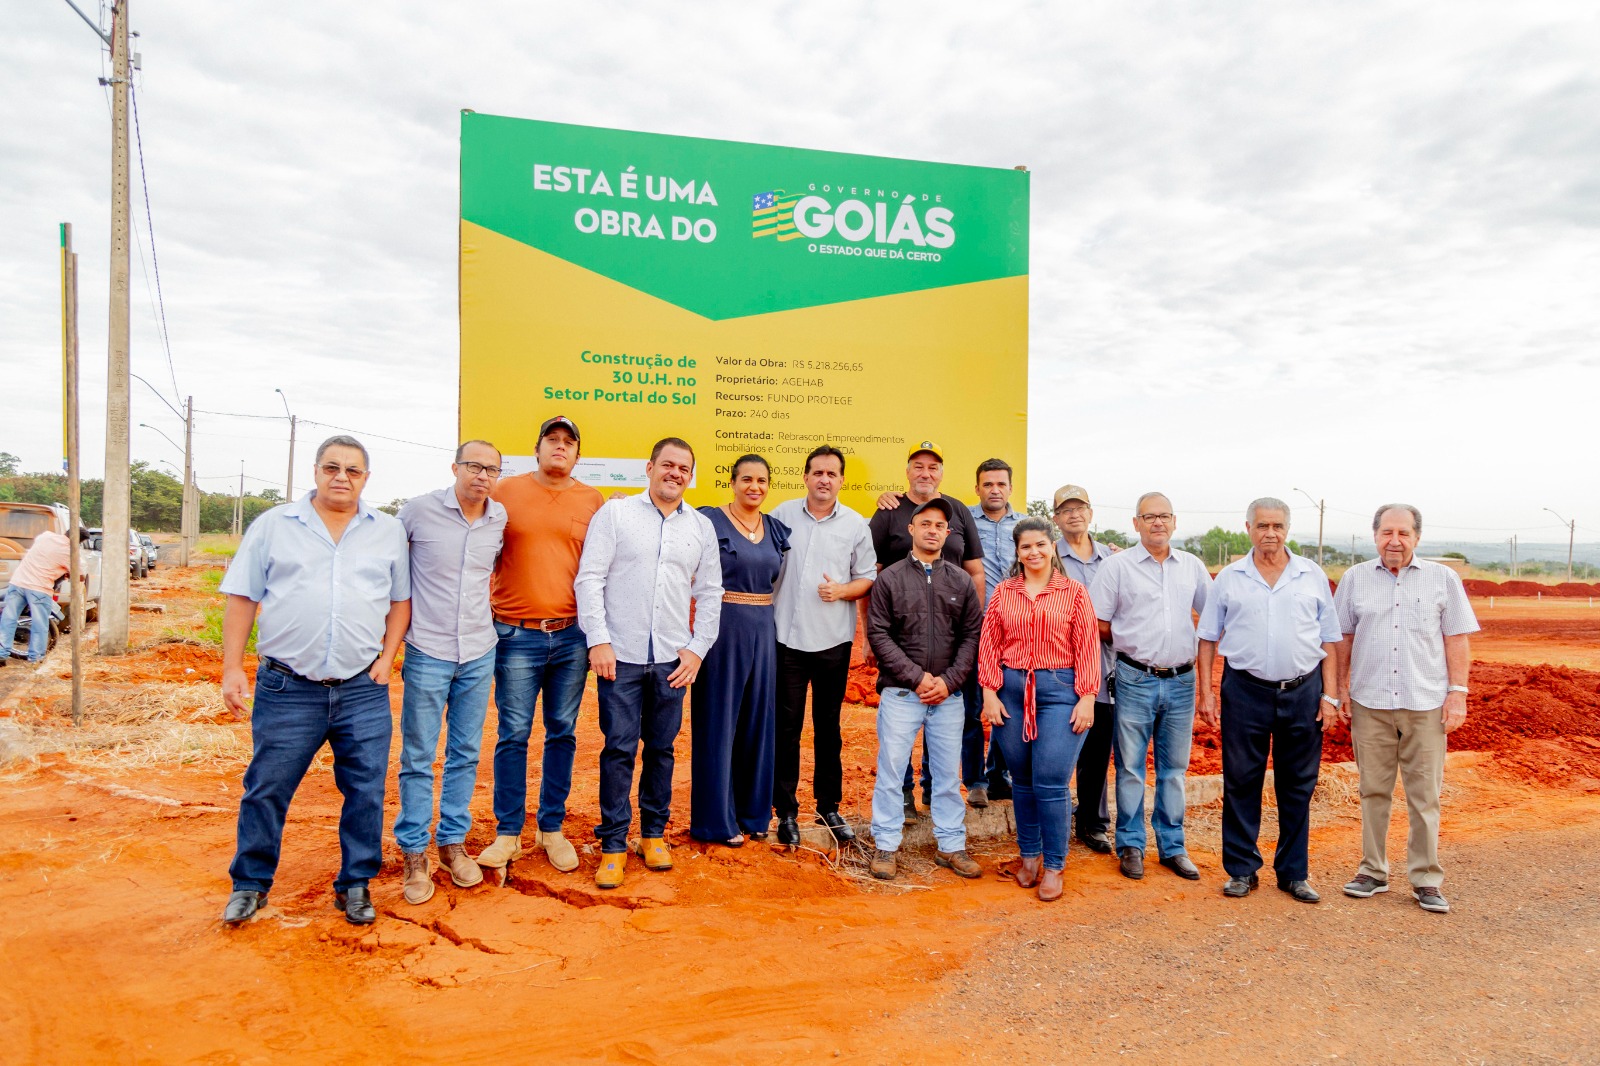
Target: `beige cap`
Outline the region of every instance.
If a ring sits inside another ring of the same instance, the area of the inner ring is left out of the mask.
[[[1092,506],[1089,496],[1086,490],[1080,486],[1072,484],[1067,484],[1060,487],[1054,494],[1053,508],[1058,509],[1066,502],[1070,500],[1078,500],[1087,505]]]

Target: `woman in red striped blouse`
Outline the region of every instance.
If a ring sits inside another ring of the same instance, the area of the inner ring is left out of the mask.
[[[1093,722],[1095,697],[1101,680],[1099,640],[1095,616],[1087,590],[1065,574],[1052,541],[1053,527],[1043,518],[1027,517],[1013,528],[1016,558],[1010,577],[1000,583],[990,596],[981,635],[977,672],[983,692],[983,721],[991,725],[1013,778],[1013,800],[1021,862],[1015,878],[1024,889],[1038,885],[1039,899],[1051,902],[1062,895],[1062,876],[1068,845],[1069,800],[1067,788],[1087,731]]]

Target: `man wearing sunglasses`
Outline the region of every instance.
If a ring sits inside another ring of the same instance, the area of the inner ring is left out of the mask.
[[[1144,815],[1146,758],[1153,741],[1156,776],[1154,806],[1149,819],[1161,863],[1184,879],[1197,880],[1200,873],[1187,854],[1184,835],[1185,785],[1195,714],[1195,661],[1198,645],[1194,614],[1205,608],[1212,579],[1198,556],[1171,547],[1177,521],[1169,500],[1162,493],[1146,493],[1138,499],[1133,522],[1141,543],[1102,562],[1091,589],[1102,641],[1110,641],[1115,652],[1117,822],[1114,837],[1123,876],[1142,879],[1146,836]]]
[[[484,875],[463,846],[471,826],[470,801],[474,790],[498,641],[490,608],[490,580],[500,553],[507,520],[505,506],[489,497],[501,474],[501,454],[487,441],[473,440],[459,445],[452,468],[454,484],[409,500],[398,512],[410,545],[413,593],[411,622],[403,665],[402,742],[399,776],[400,809],[393,830],[404,859],[404,899],[413,906],[427,901],[435,893],[426,855],[434,820],[434,767],[441,731],[448,727],[436,840],[440,864],[459,888],[481,884]]]
[[[580,454],[580,433],[573,420],[557,414],[541,423],[535,449],[535,470],[501,480],[492,494],[508,513],[502,552],[492,580],[493,623],[498,639],[494,692],[498,718],[498,737],[493,756],[493,808],[497,824],[495,841],[478,856],[478,865],[502,870],[523,854],[522,833],[527,818],[528,750],[536,703],[542,703],[544,737],[535,840],[557,871],[572,872],[580,862],[563,829],[576,746],[575,731],[588,669],[587,644],[579,621],[574,586],[590,521],[603,503],[600,492],[571,476]]]
[[[332,749],[334,779],[344,799],[338,828],[342,863],[334,883],[335,905],[352,924],[370,924],[376,918],[367,883],[380,869],[385,783],[393,726],[387,689],[392,666],[410,622],[410,571],[405,529],[399,521],[360,500],[371,469],[365,447],[352,437],[339,435],[322,442],[315,455],[315,490],[299,500],[279,505],[252,522],[219,588],[227,597],[223,625],[223,697],[233,715],[251,717],[253,754],[245,774],[237,824],[237,850],[229,871],[234,885],[222,919],[232,925],[250,918],[266,900],[277,868],[286,813],[296,789],[324,742]],[[259,621],[253,708],[243,660],[251,628]]]

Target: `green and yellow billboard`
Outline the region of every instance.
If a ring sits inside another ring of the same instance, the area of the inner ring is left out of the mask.
[[[724,502],[728,464],[746,451],[764,455],[773,467],[773,501],[800,495],[803,456],[819,443],[832,443],[847,454],[845,502],[865,512],[881,490],[903,488],[907,448],[926,439],[944,448],[947,491],[969,496],[972,470],[991,455],[1007,459],[1024,485],[1027,372],[1028,176],[1025,172],[574,126],[464,112],[462,119],[460,269],[461,374],[460,433],[498,443],[513,470],[529,470],[539,422],[558,413],[574,420],[583,434],[580,478],[599,487],[638,488],[651,444],[665,435],[684,437],[695,447],[698,467],[690,503]]]

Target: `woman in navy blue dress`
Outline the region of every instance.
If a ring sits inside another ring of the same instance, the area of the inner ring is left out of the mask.
[[[719,637],[707,654],[691,690],[691,835],[694,839],[741,847],[747,836],[764,837],[770,824],[775,751],[776,646],[773,591],[788,544],[789,528],[760,511],[769,489],[770,467],[764,458],[751,454],[736,460],[731,479],[734,500],[728,505],[700,508],[718,533],[724,592]]]

